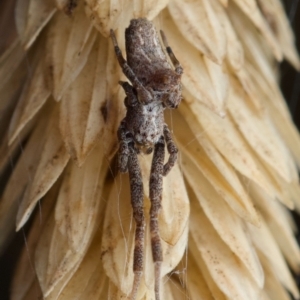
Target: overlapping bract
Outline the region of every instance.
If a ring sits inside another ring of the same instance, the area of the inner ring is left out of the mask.
[[[10,166],[10,157],[15,163],[0,200],[0,252],[4,247],[16,225],[18,230],[25,224],[41,198],[22,256],[18,264],[12,288],[12,299],[32,299],[42,294],[46,299],[124,299],[130,292],[133,280],[132,259],[134,225],[130,203],[128,175],[116,175],[113,158],[117,148],[116,129],[124,115],[123,94],[117,84],[122,76],[107,34],[111,28],[117,31],[120,46],[124,49],[124,30],[132,18],[143,17],[153,20],[157,27],[163,29],[184,70],[182,81],[184,100],[177,111],[167,113],[168,122],[180,150],[179,164],[164,181],[163,208],[159,221],[164,254],[162,286],[163,299],[289,299],[286,289],[298,298],[299,294],[288,267],[299,273],[300,253],[294,237],[295,227],[286,207],[300,209],[300,193],[297,170],[300,165],[300,140],[279,89],[273,68],[275,60],[287,59],[299,70],[300,62],[293,45],[293,37],[279,0],[238,0],[102,1],[98,0],[76,1],[54,1],[18,0],[16,7],[16,25],[19,37],[0,58],[1,131],[0,168],[2,176]],[[147,233],[145,253],[145,273],[138,299],[153,299],[153,268],[149,237]],[[150,158],[140,157],[145,189],[145,212],[149,211],[148,187]],[[26,272],[32,265],[34,269],[29,276]]]

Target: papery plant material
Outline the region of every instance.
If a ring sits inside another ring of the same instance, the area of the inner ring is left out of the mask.
[[[179,114],[175,113],[171,116],[177,122],[173,122],[177,137],[182,143],[182,152],[187,154],[193,162],[194,165],[201,171],[222,197],[239,216],[249,222],[259,226],[259,221],[256,210],[254,208],[252,201],[245,190],[232,166],[227,162],[210,141],[195,119],[194,115],[189,113],[188,123],[191,124],[191,128],[194,132],[189,129],[187,124]],[[183,102],[182,107],[182,115],[185,116],[185,106]],[[198,176],[194,179],[198,181]],[[200,129],[200,133],[196,132]]]
[[[163,24],[167,27],[164,30],[166,35],[171,42],[172,40],[172,48],[186,73],[182,78],[182,82],[185,88],[192,94],[193,94],[198,101],[203,103],[222,117],[225,113],[224,108],[228,90],[228,78],[226,73],[222,71],[222,67],[204,57],[206,56],[199,55],[199,51],[187,42],[185,46],[185,51],[181,51],[183,36],[176,27],[176,25],[169,14],[165,10],[163,13],[164,20]],[[189,53],[189,55],[185,55],[185,53]]]
[[[26,192],[19,204],[17,216],[17,230],[21,228],[28,219],[32,212],[37,202],[42,197],[46,194],[60,175],[65,167],[70,157],[63,144],[58,128],[58,124],[54,124],[58,114],[58,110],[56,106],[51,113],[50,121],[47,125],[45,133],[46,140],[45,140],[37,166],[31,183],[29,183],[26,189]]]
[[[60,184],[59,180],[53,187],[49,193],[45,196],[43,202],[43,206],[41,206],[41,210],[37,211],[34,217],[33,226],[31,231],[27,238],[27,246],[23,248],[21,256],[18,262],[18,266],[12,284],[12,293],[11,295],[12,299],[30,299],[37,298],[42,296],[42,292],[36,276],[36,273],[34,269],[32,264],[34,260],[34,255],[40,235],[44,232],[46,223],[49,219],[49,217],[53,212],[53,208],[55,205],[55,200],[57,196]],[[19,286],[19,282],[23,282],[23,286]]]
[[[182,78],[184,99],[178,111],[165,114],[180,153],[179,162],[164,182],[163,206],[159,219],[164,255],[161,286],[163,299],[177,300],[186,299],[289,299],[288,290],[296,299],[300,295],[289,269],[299,274],[300,252],[294,236],[296,229],[288,209],[293,208],[300,212],[300,191],[297,172],[300,166],[300,139],[278,86],[275,62],[287,58],[297,70],[300,66],[299,57],[293,45],[294,38],[279,0],[258,0],[130,1],[18,0],[16,4],[15,22],[18,35],[0,58],[0,173],[4,184],[0,202],[0,253],[4,251],[15,227],[19,229],[34,215],[34,221],[26,238],[28,253],[25,247],[16,269],[11,292],[12,299],[111,299],[127,299],[133,283],[132,258],[134,225],[129,197],[128,175],[117,175],[115,154],[118,147],[116,133],[120,120],[125,116],[124,95],[117,82],[124,79],[117,64],[112,43],[108,38],[110,29],[114,30],[122,49],[124,31],[131,19],[143,17],[153,21],[155,27],[164,31],[173,50],[185,70]],[[153,299],[153,265],[147,228],[144,272],[138,299]],[[150,194],[147,187],[149,160],[140,156],[146,195]],[[149,198],[144,197],[146,218],[149,210]],[[7,42],[1,40],[1,50]]]
[[[41,31],[46,25],[53,16],[56,11],[56,8],[52,0],[38,1],[39,0],[32,1],[34,0],[18,0],[16,5],[15,16],[16,27],[21,40],[21,44],[27,49],[32,45]]]
[[[53,95],[56,101],[60,101],[66,90],[82,70],[86,63],[95,40],[96,34],[95,30],[86,17],[82,9],[78,9],[71,19],[63,15],[56,14],[52,20],[53,25],[49,27],[49,31],[46,45],[48,49],[46,53],[46,68],[48,68],[47,74],[50,86],[53,90]]]
[[[10,127],[8,131],[9,139],[9,144],[13,143],[19,134],[29,121],[35,116],[39,109],[43,106],[50,95],[50,91],[46,84],[44,68],[44,61],[41,57],[35,69],[32,77],[28,79],[28,84],[24,88],[22,92],[22,98],[20,98],[16,107],[10,123]]]
[[[218,18],[218,15],[214,12],[212,4],[214,1],[201,0],[192,2],[186,1],[171,1],[168,7],[174,20],[179,19],[187,20],[187,22],[179,22],[177,26],[181,32],[191,44],[200,51],[208,58],[217,63],[222,65],[226,51],[226,44],[227,42],[225,33],[221,22]],[[197,20],[202,19],[202,26],[199,28]]]
[[[197,186],[197,182],[194,177],[197,173],[196,169],[193,169],[193,164],[188,159],[183,157],[184,173],[187,177],[188,182],[191,186],[199,201],[199,202],[210,222],[220,234],[222,239],[230,248],[232,252],[244,262],[245,266],[251,274],[259,286],[262,287],[264,280],[264,275],[260,266],[257,256],[244,231],[244,225],[240,218],[236,216],[225,202],[218,204],[220,201],[219,196],[217,193],[201,174],[199,179],[205,184],[205,188],[201,188]]]
[[[36,160],[40,157],[45,139],[44,128],[48,120],[46,112],[43,119],[40,122],[40,126],[36,127],[32,133],[27,143],[22,155],[15,166],[6,186],[1,198],[0,212],[1,222],[0,229],[1,227],[0,251],[2,252],[6,242],[15,226],[16,214],[18,210],[20,202],[26,193],[25,192],[27,186],[34,173],[37,168]],[[11,221],[12,217],[14,220],[13,224]]]

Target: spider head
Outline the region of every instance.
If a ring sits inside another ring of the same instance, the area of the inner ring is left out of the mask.
[[[151,87],[154,92],[157,96],[158,100],[162,101],[164,107],[169,108],[176,108],[180,103],[182,98],[181,93],[181,76],[171,69],[160,69],[155,72],[152,76],[148,86]]]

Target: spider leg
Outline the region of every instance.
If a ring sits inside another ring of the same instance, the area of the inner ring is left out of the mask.
[[[125,99],[124,103],[127,108],[131,106],[135,106],[138,102],[138,100],[135,92],[133,87],[127,82],[119,81],[120,86],[121,85],[125,92],[127,97]]]
[[[127,129],[125,120],[123,119],[117,131],[119,143],[118,158],[118,168],[120,172],[125,173],[127,172],[128,168],[128,158],[130,153],[129,148],[129,143],[133,142],[133,138],[131,137],[129,132]]]
[[[145,88],[136,76],[133,71],[124,58],[120,49],[118,45],[116,37],[113,30],[111,28],[110,33],[110,34],[114,47],[115,51],[119,64],[120,65],[125,76],[130,80],[133,85],[133,86],[137,91],[140,97],[139,96],[140,101],[144,104],[150,103],[152,101],[153,97],[151,93],[146,89]]]
[[[176,160],[177,162],[177,157],[178,149],[173,141],[171,133],[167,125],[168,124],[164,124],[164,131],[163,129],[165,139],[166,141],[168,153],[170,154],[169,158],[167,162],[164,166],[163,171],[163,176],[166,176],[175,164]]]
[[[168,44],[167,38],[162,30],[160,30],[161,35],[163,43],[166,48],[168,54],[175,68],[175,72],[179,75],[183,74],[183,69],[179,62],[175,56],[171,48]]]
[[[155,266],[155,296],[156,300],[160,300],[160,282],[161,264],[163,260],[162,249],[159,232],[158,220],[158,216],[161,206],[162,195],[163,185],[163,169],[165,150],[165,143],[164,138],[165,137],[161,136],[158,142],[155,146],[154,151],[151,169],[150,180],[150,187],[149,185],[151,206],[150,213],[150,224],[151,242],[153,259]]]
[[[138,290],[143,272],[144,248],[145,224],[144,211],[143,200],[144,196],[141,170],[140,169],[136,151],[134,148],[134,144],[133,142],[128,145],[129,147],[128,167],[130,182],[131,198],[131,202],[133,211],[133,215],[136,224],[135,235],[134,260],[133,267],[134,277],[134,281],[130,299],[135,300],[137,295]]]

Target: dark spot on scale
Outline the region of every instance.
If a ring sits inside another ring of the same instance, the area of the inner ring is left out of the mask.
[[[102,115],[105,123],[107,122],[108,116],[108,112],[107,105],[105,102],[104,104],[100,109]]]
[[[48,67],[49,73],[49,77],[52,78],[53,78],[53,68],[54,70],[53,65],[49,65]]]
[[[64,8],[64,11],[66,15],[70,16],[72,15],[74,10],[77,6],[77,1],[79,0],[71,0],[67,1],[67,2]]]

